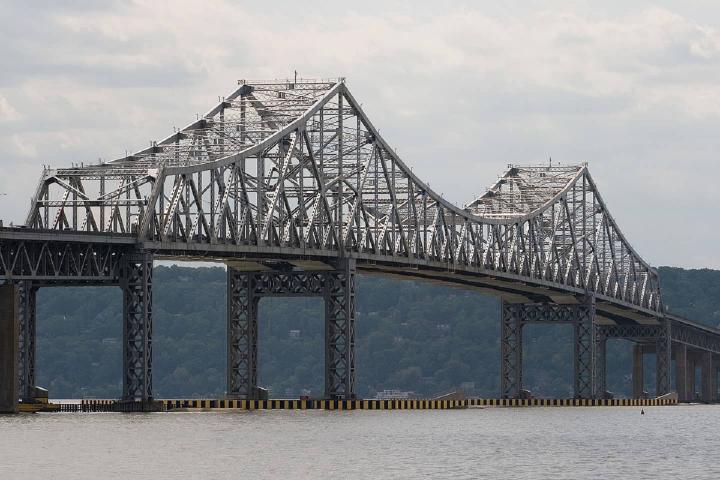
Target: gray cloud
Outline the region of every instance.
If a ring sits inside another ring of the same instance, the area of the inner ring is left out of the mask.
[[[469,2],[392,2],[371,0],[344,11],[334,2],[281,2],[177,1],[170,9],[156,1],[98,2],[10,2],[0,14],[4,27],[0,37],[0,187],[0,217],[21,222],[42,164],[60,165],[120,156],[186,123],[232,89],[237,79],[291,76],[294,69],[307,76],[346,76],[350,87],[383,134],[411,167],[451,200],[462,205],[484,191],[508,163],[544,163],[549,156],[562,163],[587,162],[615,216],[633,244],[653,264],[720,267],[720,254],[713,254],[720,231],[713,223],[720,195],[709,180],[720,174],[716,158],[720,108],[720,14],[711,2],[647,1],[568,1],[561,10],[551,1]]]

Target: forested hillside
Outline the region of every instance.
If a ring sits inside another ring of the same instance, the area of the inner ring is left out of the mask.
[[[430,395],[463,386],[479,395],[496,396],[499,388],[499,300],[472,291],[417,282],[392,280],[373,276],[360,276],[358,283],[357,332],[357,389],[360,396],[372,396],[378,390],[394,388]],[[157,267],[154,272],[154,384],[156,397],[218,396],[224,394],[226,363],[225,311],[226,301],[225,271],[221,268]],[[38,384],[48,387],[54,398],[89,396],[116,397],[121,394],[122,338],[122,302],[119,288],[43,288],[38,295]],[[307,390],[314,396],[322,394],[323,356],[323,300],[313,299],[262,299],[260,306],[259,352],[260,384],[270,388],[274,397],[296,396]],[[570,396],[572,392],[572,327],[542,325],[525,329],[525,386],[538,395]],[[674,312],[716,327],[720,321],[720,271],[660,268],[665,303]],[[615,340],[609,344],[609,389],[619,394],[630,390],[630,343]],[[647,366],[648,386],[653,380],[652,365]]]

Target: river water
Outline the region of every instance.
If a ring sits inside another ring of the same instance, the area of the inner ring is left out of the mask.
[[[646,407],[642,416],[639,407],[497,408],[438,411],[285,411],[185,412],[142,414],[47,414],[0,416],[0,479],[175,479],[320,478],[415,479],[419,478],[560,479],[644,479],[649,478],[720,479],[720,406]]]

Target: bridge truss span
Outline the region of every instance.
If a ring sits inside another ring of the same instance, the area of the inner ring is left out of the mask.
[[[618,228],[598,192],[586,166],[511,166],[488,192],[462,209],[443,199],[409,169],[383,139],[341,79],[337,81],[307,81],[242,82],[236,90],[199,119],[148,148],[106,164],[44,171],[27,221],[28,227],[48,229],[133,234],[150,248],[184,252],[212,250],[217,256],[272,252],[272,256],[332,258],[347,256],[367,262],[418,269],[431,268],[491,276],[581,294],[593,293],[601,299],[655,315],[661,308],[657,273],[637,255]]]
[[[199,258],[224,261],[228,267],[228,397],[248,400],[264,395],[257,383],[258,307],[261,298],[277,296],[317,296],[325,302],[325,397],[350,399],[355,397],[355,274],[360,272],[419,278],[469,286],[502,297],[501,377],[502,397],[522,397],[523,326],[535,323],[569,323],[574,327],[574,393],[577,398],[606,397],[606,341],[617,337],[634,342],[634,395],[643,395],[642,360],[644,354],[656,355],[656,394],[671,392],[671,365],[675,362],[677,390],[681,399],[692,399],[695,364],[702,364],[704,399],[717,398],[713,377],[720,369],[720,335],[718,331],[663,312],[658,275],[636,252],[618,228],[586,165],[511,165],[485,193],[461,208],[446,200],[415,175],[379,133],[343,81],[322,80],[241,81],[235,90],[202,116],[145,149],[107,163],[43,170],[24,228],[0,228],[0,281],[15,283],[21,299],[19,377],[23,398],[31,398],[35,376],[35,305],[37,288],[64,285],[114,285],[123,289],[123,399],[132,402],[152,401],[153,259]]]

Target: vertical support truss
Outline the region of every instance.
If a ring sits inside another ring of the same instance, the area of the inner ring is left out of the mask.
[[[148,401],[152,399],[152,280],[153,258],[152,254],[143,252],[127,255],[122,265],[121,287],[123,291],[123,316],[124,320],[123,337],[123,401]]]
[[[326,398],[345,399],[354,398],[355,372],[355,260],[341,260],[341,267],[338,271],[326,274],[325,291],[325,393]]]
[[[593,297],[588,297],[585,303],[574,308],[575,312],[574,331],[574,390],[576,398],[593,398],[595,392],[594,383],[594,377],[596,373],[595,360],[596,340],[594,320],[595,314],[595,305]]]
[[[227,300],[227,327],[228,353],[227,376],[227,394],[229,398],[240,399],[249,399],[254,398],[257,384],[257,356],[258,322],[257,314],[259,299],[255,294],[256,273],[244,272],[228,267],[227,272],[227,285],[228,289]]]
[[[601,327],[597,325],[594,325],[595,333],[595,356],[594,369],[595,367],[593,385],[594,391],[593,398],[604,398],[607,390],[607,339]]]
[[[656,395],[660,396],[671,392],[671,378],[670,371],[672,363],[672,344],[670,323],[668,319],[663,319],[658,330],[659,334],[656,341]]]
[[[522,311],[523,305],[517,304],[513,304],[502,301],[501,335],[501,398],[515,398],[519,397],[522,386],[522,330],[523,326],[522,317]]]
[[[33,388],[35,385],[35,364],[36,342],[36,298],[37,288],[31,281],[23,281],[18,283],[20,296],[19,327],[19,363],[18,367],[19,377],[19,394],[23,400],[31,400],[33,396]]]

